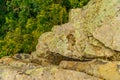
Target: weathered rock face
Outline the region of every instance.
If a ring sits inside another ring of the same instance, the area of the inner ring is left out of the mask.
[[[96,29],[94,33],[94,37],[100,41],[105,44],[105,46],[117,51],[120,51],[120,21],[116,20],[118,21],[116,21],[112,23],[111,21],[111,24],[106,24],[101,27]]]
[[[6,57],[1,59],[0,60],[0,80],[102,80],[102,79],[92,76],[89,75],[82,72],[79,72],[70,70],[66,70],[61,68],[61,69],[56,66],[52,65],[46,66],[43,67],[42,65],[38,65],[34,63],[27,62],[13,59],[14,58]]]
[[[26,54],[17,54],[11,57],[5,57],[1,59],[0,60],[0,80],[120,80],[120,61],[110,61],[113,60],[120,60],[120,29],[120,0],[91,0],[88,4],[88,5],[80,9],[72,9],[70,12],[69,22],[65,24],[52,27],[52,31],[45,33],[39,38],[38,43],[36,47],[36,51],[32,53],[30,54],[32,55]],[[105,60],[100,60],[102,59],[107,59]]]
[[[119,51],[120,49],[119,45],[120,43],[120,39],[119,35],[120,29],[119,30],[120,22],[120,15],[119,17],[120,12],[119,9],[120,5],[120,1],[118,0],[91,0],[88,4],[88,5],[80,9],[74,9],[70,11],[70,13],[69,22],[65,24],[56,26],[54,26],[51,32],[44,33],[39,39],[38,42],[36,49],[36,54],[33,54],[34,56],[37,55],[38,57],[41,56],[45,56],[45,57],[50,53],[46,53],[49,52],[47,51],[60,54],[67,57],[77,59],[81,59],[83,56],[88,58],[99,57],[108,57],[112,56],[116,53],[118,53],[115,50]]]
[[[45,66],[44,64],[38,64],[29,62],[31,61],[21,59],[19,60],[14,58],[14,59],[10,57],[5,57],[1,59],[0,60],[0,80],[119,80],[120,78],[120,61],[116,61],[112,62],[103,60],[95,60],[86,62],[68,61],[60,61],[62,62],[58,65],[54,65],[50,64]]]
[[[100,60],[92,60],[94,61],[86,62],[81,62],[67,61],[63,61],[60,63],[60,67],[65,69],[69,69],[79,71],[81,71],[91,75],[93,75],[102,79],[107,80],[120,80],[120,62],[116,61],[117,62],[112,62]]]
[[[102,20],[101,24],[99,24],[100,26],[96,28],[94,32],[93,31],[93,36],[101,42],[107,47],[112,48],[110,49],[120,51],[120,45],[119,47],[120,43],[120,32],[119,34],[120,30],[120,2],[119,0],[115,0],[111,3],[109,3],[110,2],[112,1],[110,0],[110,1],[108,0],[108,1],[108,5],[107,6],[109,5],[109,7],[104,9],[102,9],[106,11],[101,11],[101,12],[98,17],[99,17],[101,16],[101,22]],[[101,14],[105,14],[105,13],[107,14],[103,16],[102,17]]]

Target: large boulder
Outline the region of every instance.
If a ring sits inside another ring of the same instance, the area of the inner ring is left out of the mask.
[[[114,55],[119,53],[120,49],[119,45],[120,43],[119,35],[120,35],[119,31],[120,31],[119,27],[120,23],[119,24],[120,19],[118,18],[120,18],[119,14],[120,14],[119,8],[120,2],[119,0],[90,0],[90,1],[87,6],[84,7],[79,9],[73,9],[70,11],[69,18],[69,22],[65,24],[60,25],[52,27],[52,31],[45,33],[39,38],[38,43],[36,48],[36,52],[33,54],[34,58],[41,57],[48,57],[50,51],[51,52],[54,54],[59,54],[63,56],[75,59],[80,59],[83,57],[87,58],[106,57],[110,57]]]

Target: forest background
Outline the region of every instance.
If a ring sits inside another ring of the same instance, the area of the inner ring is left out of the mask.
[[[50,31],[54,24],[55,25],[60,25],[65,23],[68,22],[68,14],[70,10],[71,9],[76,8],[80,8],[87,4],[89,0],[0,0],[0,58],[4,56],[12,55],[18,53],[28,53],[28,54],[35,50],[37,42],[39,37],[42,33]]]

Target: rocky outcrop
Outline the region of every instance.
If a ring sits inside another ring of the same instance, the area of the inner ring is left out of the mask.
[[[76,59],[80,59],[83,57],[89,58],[104,57],[109,57],[115,55],[113,54],[118,54],[119,48],[119,42],[120,44],[119,35],[119,24],[120,26],[119,19],[119,7],[120,3],[119,0],[91,0],[88,4],[88,5],[80,9],[73,9],[70,11],[69,18],[70,18],[68,23],[62,25],[54,26],[51,32],[44,33],[39,39],[38,42],[36,49],[36,53],[32,55],[36,56],[34,55],[45,57],[50,53],[47,52],[57,53],[67,57]]]
[[[120,61],[114,61],[112,62],[99,59],[97,59],[90,61],[83,62],[81,61],[61,61],[59,65],[54,65],[49,63],[48,65],[41,64],[37,64],[33,62],[27,61],[22,59],[22,60],[17,59],[9,57],[5,57],[1,59],[0,60],[0,80],[119,80],[120,78]],[[24,56],[24,53],[23,55],[20,56]]]
[[[90,0],[90,2],[85,7],[71,10],[69,16],[69,22],[61,25],[58,25],[54,26],[50,32],[47,32],[41,35],[38,41],[38,43],[36,47],[36,51],[30,54],[17,54],[11,57],[3,57],[0,61],[0,80],[120,80],[120,45],[119,47],[120,41],[120,14],[120,1],[118,0]]]
[[[47,66],[39,65],[37,64],[24,61],[17,60],[9,57],[4,57],[6,58],[2,58],[0,61],[0,80],[102,80],[102,79],[86,74],[82,72],[80,72],[69,70],[61,69],[57,67],[59,66],[51,65]]]

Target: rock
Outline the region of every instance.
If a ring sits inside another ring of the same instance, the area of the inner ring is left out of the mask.
[[[44,67],[40,65],[36,65],[32,63],[21,62],[20,60],[18,61],[17,61],[14,59],[6,57],[2,58],[4,59],[0,59],[0,80],[102,80],[102,79],[92,76],[89,75],[82,72],[71,71],[71,70],[58,69],[58,67],[53,65],[50,65],[46,67]]]
[[[101,79],[87,75],[87,74],[80,72],[73,71],[69,70],[58,69],[54,68],[50,69],[46,68],[48,69],[44,68],[41,70],[42,69],[38,70],[40,69],[33,71],[35,72],[32,72],[33,75],[37,77],[38,77],[39,80],[42,80],[40,79],[45,80],[89,80],[87,79],[92,80],[103,80]],[[40,76],[41,75],[43,76]]]
[[[119,34],[120,30],[120,1],[118,0],[113,0],[113,3],[111,0],[107,0],[109,1],[108,4],[105,5],[109,6],[107,9],[107,7],[103,9],[101,9],[101,14],[98,15],[98,18],[95,19],[97,19],[101,17],[101,20],[102,22],[100,26],[96,28],[94,32],[93,33],[94,38],[98,39],[101,43],[102,42],[106,47],[112,48],[110,49],[120,51],[120,45],[119,47],[120,43],[120,32]],[[103,11],[104,10],[106,11]],[[101,15],[102,14],[104,15]]]
[[[43,66],[35,63],[28,62],[21,60],[17,60],[13,58],[9,57],[2,57],[4,58],[0,59],[0,65],[5,65],[17,68],[23,69],[23,72],[25,69],[34,68],[36,67]]]
[[[27,62],[29,62],[32,57],[30,54],[20,53],[18,54],[16,54],[11,57],[18,60],[23,60]]]
[[[94,37],[100,41],[104,44],[106,45],[104,46],[111,48],[113,50],[120,51],[120,45],[119,47],[120,43],[120,32],[119,34],[120,30],[120,21],[118,20],[111,22],[111,24],[106,24],[101,27],[96,29],[94,33]]]
[[[54,26],[50,32],[47,32],[41,35],[38,41],[38,43],[36,47],[36,51],[30,54],[15,54],[14,56],[10,57],[3,57],[0,61],[0,80],[120,80],[120,61],[109,61],[112,60],[120,60],[120,46],[119,48],[120,40],[120,32],[120,27],[119,29],[120,21],[120,1],[118,0],[90,0],[90,2],[85,7],[81,8],[73,9],[70,11],[69,18],[69,22],[61,25],[58,25]],[[102,59],[107,59],[105,60],[100,60]]]
[[[36,56],[33,58],[42,57],[40,56],[47,58],[45,57],[49,57],[48,55],[49,53],[47,52],[50,52],[54,54],[59,54],[63,56],[75,59],[77,59],[82,60],[80,59],[84,57],[87,58],[106,57],[110,57],[118,53],[119,52],[116,52],[120,50],[119,46],[120,42],[119,37],[119,24],[120,26],[119,19],[119,9],[120,1],[118,0],[90,0],[90,2],[85,7],[81,8],[73,9],[70,11],[69,18],[69,22],[61,25],[55,26],[52,29],[52,31],[42,34],[39,39],[37,45],[35,54],[32,55]]]
[[[99,60],[92,60],[94,61],[85,62],[81,62],[67,61],[63,61],[60,63],[60,67],[66,69],[76,70],[77,71],[84,72],[91,75],[98,77],[104,80],[119,80],[120,78],[120,62],[118,61],[111,62],[107,61]]]

